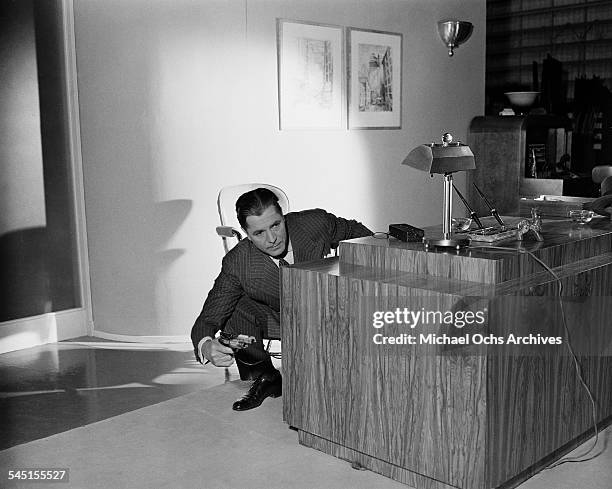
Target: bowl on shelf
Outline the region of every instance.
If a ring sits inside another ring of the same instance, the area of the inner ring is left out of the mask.
[[[511,104],[517,107],[524,108],[529,108],[534,104],[537,97],[540,92],[536,91],[520,91],[516,92],[505,92],[505,96],[507,97]]]
[[[592,210],[587,210],[581,209],[583,210],[571,210],[568,214],[572,221],[579,224],[585,224],[591,221],[595,214]]]
[[[458,217],[456,218],[452,218],[451,225],[451,229],[453,233],[463,232],[467,231],[471,225],[473,219],[464,217]]]

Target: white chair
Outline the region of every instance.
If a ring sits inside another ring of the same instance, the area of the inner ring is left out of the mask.
[[[216,232],[223,239],[223,243],[226,253],[236,245],[243,237],[243,231],[237,219],[235,205],[238,198],[243,194],[251,190],[258,188],[266,188],[274,192],[279,197],[279,204],[284,214],[290,211],[288,198],[283,190],[273,185],[258,183],[249,183],[224,187],[219,191],[217,202],[220,221],[221,225],[216,228]]]
[[[605,180],[612,176],[612,165],[597,165],[592,170],[592,181],[596,184],[600,185],[601,192],[600,195],[604,195],[603,191],[603,187],[602,185]]]
[[[600,194],[603,196],[612,195],[612,175],[607,177],[601,182],[600,189]]]

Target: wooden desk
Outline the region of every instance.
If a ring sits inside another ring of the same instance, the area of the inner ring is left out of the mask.
[[[282,316],[284,420],[298,430],[300,443],[347,460],[417,488],[469,488],[514,487],[594,433],[591,405],[577,377],[575,365],[565,345],[501,349],[497,346],[375,345],[373,335],[389,328],[374,329],[372,311],[392,311],[398,308],[450,311],[487,309],[484,331],[498,335],[553,331],[563,335],[556,280],[529,256],[499,250],[467,249],[459,252],[425,251],[421,244],[362,238],[341,243],[339,258],[301,264],[282,270]],[[612,420],[612,356],[610,352],[612,305],[612,224],[600,218],[582,228],[562,220],[544,224],[544,242],[506,242],[502,246],[528,249],[549,265],[562,280],[565,312],[573,343],[577,344],[584,377],[597,403],[597,419],[602,425]],[[428,333],[458,332],[453,324],[428,325]],[[392,334],[402,332],[397,324]]]

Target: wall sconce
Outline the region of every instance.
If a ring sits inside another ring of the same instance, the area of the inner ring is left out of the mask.
[[[438,22],[438,32],[442,41],[448,48],[448,55],[453,57],[453,50],[468,40],[473,32],[473,24],[466,21],[448,20]]]

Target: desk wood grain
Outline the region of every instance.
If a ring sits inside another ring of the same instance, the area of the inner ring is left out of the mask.
[[[487,307],[487,331],[497,335],[513,331],[534,332],[544,323],[559,332],[561,320],[556,281],[528,256],[476,249],[458,253],[425,252],[416,245],[363,238],[342,244],[341,257],[283,268],[281,278],[284,391],[284,419],[298,430],[303,444],[352,461],[419,489],[514,487],[541,467],[571,448],[591,430],[591,405],[579,382],[574,362],[565,347],[507,355],[495,354],[492,349],[444,349],[437,345],[380,346],[373,343],[372,310],[386,311],[418,305],[443,311],[474,307]],[[548,241],[533,250],[562,280],[564,310],[579,352],[584,376],[596,400],[598,421],[612,420],[612,360],[609,319],[612,313],[612,231],[608,226],[576,230],[560,227],[548,229]],[[439,324],[432,332],[442,334],[449,329]]]

